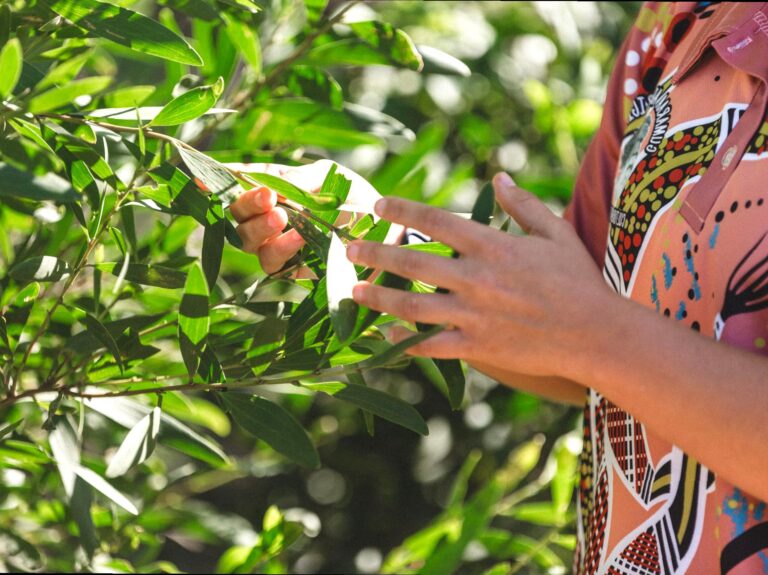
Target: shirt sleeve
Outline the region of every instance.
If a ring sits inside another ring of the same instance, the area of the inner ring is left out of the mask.
[[[605,253],[613,186],[620,155],[621,144],[626,122],[626,110],[629,101],[625,94],[625,87],[633,82],[637,82],[637,66],[627,66],[627,61],[632,62],[642,54],[640,44],[642,38],[634,26],[625,40],[619,53],[608,86],[601,124],[586,153],[577,177],[572,198],[565,212],[564,216],[573,226],[597,264],[602,265]],[[626,57],[632,51],[632,57]]]

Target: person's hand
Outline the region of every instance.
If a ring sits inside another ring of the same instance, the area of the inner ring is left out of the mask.
[[[506,174],[497,174],[493,181],[498,202],[529,235],[514,236],[432,207],[396,198],[387,198],[376,203],[376,211],[383,218],[418,229],[455,249],[461,255],[454,259],[362,241],[350,243],[347,256],[355,263],[386,270],[405,277],[448,289],[448,293],[418,294],[359,282],[352,293],[358,303],[414,323],[445,324],[450,328],[408,349],[410,354],[442,358],[459,358],[484,364],[499,369],[534,375],[554,375],[576,379],[594,358],[581,355],[589,348],[591,335],[601,328],[601,317],[611,313],[613,303],[620,299],[609,290],[594,262],[569,223],[557,217],[533,195],[517,187]],[[404,329],[394,336],[398,341],[412,334]]]
[[[305,243],[296,230],[283,231],[287,224],[288,218],[285,210],[277,204],[279,195],[264,186],[246,191],[229,207],[234,218],[238,222],[237,231],[243,242],[243,250],[258,255],[263,270],[267,273],[274,273],[280,270],[290,258],[296,254]],[[319,191],[330,168],[335,163],[337,172],[351,181],[351,187],[345,203],[340,209],[350,212],[372,213],[375,202],[381,197],[367,181],[352,170],[329,160],[320,160],[311,164],[293,167],[277,164],[228,164],[245,173],[266,173],[277,176],[310,193]]]

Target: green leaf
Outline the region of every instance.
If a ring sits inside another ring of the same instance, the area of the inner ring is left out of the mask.
[[[340,111],[343,107],[343,92],[339,83],[325,70],[313,66],[301,65],[292,66],[285,86],[294,94],[298,96],[304,96],[318,102],[325,104]]]
[[[486,183],[481,190],[472,209],[471,219],[488,226],[490,224],[495,206],[495,193],[491,183]]]
[[[161,419],[161,427],[159,435],[159,442],[164,446],[172,448],[204,462],[217,467],[228,462],[228,457],[214,441],[199,434],[173,417],[163,412]],[[89,399],[84,402],[86,406],[124,427],[131,429],[152,410],[130,399],[119,397],[107,397],[95,399]]]
[[[262,67],[262,60],[261,45],[258,36],[245,24],[223,13],[222,17],[226,23],[226,32],[231,42],[236,46],[243,57],[251,67],[253,71],[257,76],[261,73]]]
[[[226,393],[221,395],[226,406],[237,424],[250,434],[264,441],[277,451],[304,466],[311,468],[317,468],[320,464],[319,457],[315,448],[306,432],[296,420],[282,407],[257,396],[249,397],[240,394]]]
[[[226,220],[220,200],[213,198],[209,214],[214,220],[210,225],[206,226],[203,239],[202,252],[201,256],[203,269],[208,286],[213,287],[216,283],[221,265],[225,238],[226,224]]]
[[[170,124],[157,124],[156,120],[160,113],[164,111],[165,107],[156,106],[134,107],[136,106],[127,107],[115,107],[103,108],[82,112],[82,115],[91,118],[95,118],[119,124],[124,124],[137,125],[141,122],[152,122],[152,125],[172,125]],[[219,108],[214,108],[208,109],[199,115],[234,113],[235,110]],[[169,106],[177,100],[175,100],[167,105]],[[183,113],[183,110],[178,110],[178,113]]]
[[[16,421],[8,424],[0,428],[0,441],[4,438],[9,435],[19,427],[24,420],[20,419]]]
[[[11,38],[5,45],[0,53],[0,97],[7,98],[12,94],[20,77],[23,63],[21,44],[17,38]]]
[[[53,173],[49,173],[42,175],[35,175],[21,171],[5,163],[0,162],[0,197],[4,196],[13,198],[18,197],[40,201],[47,200],[62,202],[72,202],[79,197],[69,182]]]
[[[110,108],[123,108],[127,107],[130,109],[137,107],[144,103],[157,89],[155,85],[135,85],[113,90],[103,95],[102,98],[104,105]],[[163,108],[158,107],[158,111]]]
[[[434,73],[467,77],[471,76],[471,69],[462,61],[436,48],[429,46],[420,45],[416,48],[421,55],[424,65],[421,73]]]
[[[85,95],[92,95],[101,91],[108,87],[112,80],[112,76],[96,76],[72,81],[59,87],[55,87],[34,97],[29,101],[28,108],[29,113],[39,114],[51,111],[63,107],[72,105],[72,103],[77,97]]]
[[[181,271],[171,268],[157,265],[147,264],[129,264],[124,274],[124,279],[134,283],[171,289],[177,289],[183,287],[188,275]],[[105,271],[119,277],[123,268],[123,262],[106,262],[93,265],[98,269]]]
[[[52,256],[37,256],[26,260],[16,265],[10,270],[9,275],[14,279],[21,282],[39,281],[46,282],[57,281],[68,278],[72,270],[67,262],[56,258]]]
[[[375,367],[380,367],[388,364],[399,358],[408,348],[437,334],[443,331],[444,327],[439,324],[407,338],[394,345],[391,346],[381,353],[361,363],[360,367],[364,369],[371,369]]]
[[[226,207],[240,196],[243,191],[237,181],[225,166],[204,154],[179,143],[176,147],[184,162],[192,173],[205,188],[205,190],[217,195],[222,202],[223,206]]]
[[[86,311],[82,320],[90,334],[103,345],[104,345],[114,358],[121,371],[123,371],[123,365],[120,350],[111,334],[101,322],[94,316]]]
[[[202,115],[215,105],[224,88],[224,79],[220,76],[215,84],[202,86],[194,88],[177,97],[165,106],[151,122],[148,126],[175,126],[192,120]]]
[[[340,389],[331,388],[329,384],[325,383],[323,388],[317,389],[333,396],[338,399],[351,403],[371,413],[422,435],[428,435],[429,431],[422,417],[412,405],[396,397],[381,391],[361,385],[354,385],[342,384]]]
[[[2,551],[2,559],[0,559],[0,566],[10,570],[7,572],[42,572],[45,567],[45,562],[37,548],[32,544],[26,541],[18,535],[4,529],[0,529],[0,548]]]
[[[345,246],[335,233],[331,237],[331,241],[328,254],[327,275],[327,291],[329,312],[335,333],[342,342],[346,341],[354,331],[359,307],[352,297],[352,290],[358,281],[357,275],[354,264],[347,258]]]
[[[387,23],[379,21],[364,21],[349,24],[353,34],[388,57],[392,62],[417,71],[421,70],[423,63],[422,58],[410,37],[404,32]]]
[[[126,496],[116,489],[107,481],[91,469],[78,465],[75,469],[76,475],[101,493],[116,504],[128,512],[134,515],[138,515],[139,511],[136,507]]]
[[[33,282],[25,287],[17,294],[12,303],[7,309],[2,319],[7,322],[5,344],[9,345],[13,345],[19,342],[32,308],[40,293],[40,284]]]
[[[352,185],[352,183],[348,178],[341,174],[337,173],[338,164],[332,163],[327,173],[320,190],[317,194],[317,198],[328,198],[334,200],[340,205],[346,201]]]
[[[200,66],[204,63],[197,52],[181,37],[155,21],[136,12],[97,0],[43,0],[50,8],[62,16],[93,34],[124,46],[133,50],[183,64]]]
[[[91,489],[76,473],[80,465],[80,453],[75,432],[64,418],[57,418],[49,435],[49,445],[61,477],[71,514],[78,526],[81,544],[90,556],[98,545],[98,541],[90,512],[92,497]]]
[[[111,478],[123,475],[131,468],[142,463],[151,455],[154,450],[159,432],[162,412],[159,407],[155,407],[150,413],[139,421],[129,432],[112,458],[106,471],[106,477]]]
[[[210,325],[209,306],[209,291],[204,274],[197,262],[191,268],[188,274],[179,310],[178,325],[178,334],[182,356],[191,378],[196,372],[199,364],[200,356],[206,344]]]
[[[311,210],[318,211],[325,211],[332,210],[338,207],[340,203],[335,198],[329,197],[318,197],[303,190],[291,183],[276,176],[264,173],[248,173],[247,176],[256,183],[266,186],[281,195],[287,199],[297,203]]]

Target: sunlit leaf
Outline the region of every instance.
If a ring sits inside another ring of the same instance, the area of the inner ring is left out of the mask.
[[[139,421],[129,432],[112,458],[106,471],[106,477],[111,478],[123,475],[131,468],[144,462],[154,451],[158,434],[160,429],[161,415],[161,410],[156,406],[150,413]]]
[[[43,2],[56,12],[70,21],[96,35],[134,50],[176,62],[196,66],[204,64],[199,55],[184,39],[155,21],[136,12],[107,3],[94,0],[43,0]]]
[[[70,106],[75,99],[81,96],[88,95],[92,95],[102,91],[107,88],[112,81],[112,78],[108,76],[96,76],[73,81],[58,87],[54,87],[47,91],[32,98],[29,103],[28,109],[31,113],[38,114],[51,111],[66,106]]]
[[[195,264],[191,267],[187,277],[179,310],[178,323],[178,334],[182,356],[190,377],[194,375],[199,364],[200,356],[205,346],[210,325],[209,306],[209,289],[203,272],[199,265]]]
[[[5,44],[0,52],[0,97],[5,98],[12,94],[21,74],[22,66],[22,51],[20,42],[17,38],[13,38]]]
[[[471,69],[462,61],[436,48],[430,46],[420,45],[416,48],[421,55],[424,65],[421,73],[433,73],[462,76],[468,78],[471,74]]]
[[[371,413],[422,435],[428,435],[429,431],[425,422],[416,409],[408,403],[396,397],[373,388],[360,385],[354,385],[335,383],[323,383],[321,384],[304,384],[304,386],[316,389],[332,395],[336,398],[353,404]]]
[[[331,197],[318,197],[299,188],[295,185],[277,176],[264,173],[255,173],[251,172],[247,174],[250,179],[273,190],[287,199],[297,203],[306,208],[317,211],[330,210],[337,208],[341,202]]]
[[[225,404],[235,420],[245,431],[269,444],[272,448],[300,464],[306,467],[315,468],[320,464],[319,457],[315,448],[306,432],[296,420],[284,409],[278,405],[257,396],[250,397],[240,394],[228,393],[222,395]]]
[[[330,248],[328,254],[327,279],[328,309],[336,333],[340,340],[346,341],[354,330],[357,316],[358,304],[352,299],[352,290],[358,281],[357,275],[354,264],[347,258],[345,246],[335,233],[331,237]]]
[[[184,286],[187,276],[184,272],[172,268],[156,265],[130,263],[125,271],[124,278],[129,281],[144,285],[153,286],[171,289],[177,289]],[[98,269],[103,270],[118,277],[123,270],[123,266],[122,262],[105,262],[93,265]]]
[[[203,186],[205,190],[217,195],[225,207],[236,200],[243,191],[237,181],[222,164],[200,152],[177,143],[176,147],[188,168]]]
[[[21,171],[5,163],[0,162],[0,197],[18,197],[41,201],[48,200],[63,202],[70,202],[77,199],[78,195],[69,182],[53,173],[49,173],[42,175],[35,175]]]
[[[116,489],[107,481],[91,469],[78,465],[75,470],[78,477],[82,479],[113,502],[128,512],[134,515],[138,515],[139,511],[136,507],[126,496]]]
[[[35,280],[45,282],[59,281],[68,277],[72,270],[67,262],[51,256],[37,256],[23,261],[12,268],[9,273],[11,277],[21,282],[27,282]]]
[[[260,74],[262,67],[262,62],[261,45],[258,36],[246,25],[236,19],[223,14],[222,16],[226,23],[226,32],[229,38],[232,42],[239,50],[243,57],[251,67],[255,74]]]
[[[215,84],[197,87],[190,90],[179,96],[166,105],[150,123],[149,126],[173,126],[190,121],[206,113],[216,103],[224,88],[224,80],[220,77]]]

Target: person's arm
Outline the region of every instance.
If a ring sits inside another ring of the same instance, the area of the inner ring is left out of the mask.
[[[516,187],[505,174],[494,178],[499,203],[530,235],[518,237],[455,216],[447,212],[405,200],[387,198],[376,205],[380,216],[407,226],[415,226],[458,251],[461,257],[453,259],[367,242],[353,242],[347,252],[352,261],[449,289],[449,293],[417,294],[361,282],[354,288],[353,297],[362,304],[409,321],[453,326],[409,348],[410,354],[441,358],[459,358],[504,372],[563,378],[594,389],[644,423],[658,435],[675,444],[726,479],[762,500],[768,498],[768,359],[710,340],[611,292],[570,224],[553,215],[536,197]]]
[[[768,359],[701,335],[632,301],[618,297],[604,298],[604,313],[591,327],[594,334],[573,367],[571,377],[595,389],[608,399],[637,418],[651,431],[678,446],[722,477],[763,501],[768,501]]]
[[[578,407],[584,407],[586,392],[583,386],[564,378],[552,376],[534,376],[498,368],[492,365],[476,362],[468,362],[472,367],[503,384],[516,390],[534,394],[548,400],[567,404]]]

